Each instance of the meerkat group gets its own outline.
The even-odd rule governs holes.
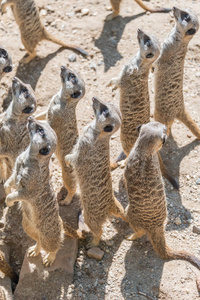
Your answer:
[[[200,130],[186,111],[183,98],[183,83],[184,61],[188,44],[199,28],[199,22],[195,13],[188,9],[184,10],[174,7],[175,27],[160,48],[157,38],[138,29],[139,52],[126,64],[118,77],[111,80],[109,85],[114,84],[120,88],[120,108],[93,96],[92,105],[95,119],[84,128],[82,135],[78,134],[76,114],[76,106],[85,94],[85,84],[80,74],[63,65],[60,74],[62,85],[60,91],[52,98],[46,111],[33,117],[36,110],[36,99],[31,86],[14,77],[12,81],[12,100],[7,110],[0,115],[0,163],[6,170],[0,177],[6,181],[4,185],[6,196],[5,203],[9,207],[20,201],[23,217],[22,224],[25,232],[37,243],[27,251],[30,256],[36,257],[43,248],[47,253],[43,260],[45,266],[52,265],[61,246],[65,234],[77,238],[83,238],[82,233],[72,228],[70,224],[63,222],[59,215],[59,207],[51,181],[49,166],[51,156],[55,152],[61,166],[64,185],[68,192],[67,197],[59,205],[70,205],[78,184],[80,189],[80,200],[83,211],[84,220],[94,237],[88,247],[99,246],[103,225],[110,215],[118,217],[129,223],[135,233],[128,240],[135,240],[147,233],[157,254],[164,259],[181,259],[188,260],[200,269],[200,260],[190,253],[183,251],[176,251],[168,247],[165,238],[164,224],[167,216],[165,193],[162,173],[177,188],[176,182],[166,169],[158,152],[165,143],[175,118],[179,119],[200,139]],[[45,38],[86,54],[79,46],[65,45],[50,36],[41,24],[38,11],[34,1],[14,0],[3,0],[1,4],[2,13],[10,4],[20,29],[22,41],[29,55],[27,62],[35,57],[35,48],[39,41]],[[120,139],[124,153],[127,156],[124,175],[129,203],[125,209],[115,197],[112,185],[110,155],[110,138],[121,127]],[[150,104],[148,88],[148,76],[153,63],[155,70],[155,101],[154,122],[150,122]],[[3,46],[0,50],[0,79],[7,72],[12,71],[12,59]],[[0,270],[17,282],[17,276],[6,262],[0,251]],[[111,0],[113,13],[108,19],[118,16],[120,0]],[[151,10],[140,0],[135,0],[141,7],[152,12],[168,10],[165,9]]]

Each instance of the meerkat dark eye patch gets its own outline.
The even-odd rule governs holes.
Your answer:
[[[26,97],[25,98],[29,96],[29,91],[24,87],[22,87],[21,92],[22,93],[24,93],[22,94]]]
[[[81,92],[78,91],[76,92],[72,94],[71,93],[71,98],[77,99],[78,98],[81,96]]]
[[[101,103],[100,110],[100,114],[102,114],[103,113],[105,117],[108,117],[109,116],[109,112],[107,106],[106,106],[102,104]]]
[[[183,21],[184,20],[188,22],[191,20],[190,16],[186,13],[185,12],[181,12],[181,20]]]
[[[164,145],[166,141],[166,137],[164,136],[162,140],[162,145]]]
[[[0,52],[0,56],[1,56],[6,59],[8,58],[8,52],[7,54],[6,50],[2,49]]]
[[[28,114],[32,113],[34,109],[33,107],[28,106],[26,107],[22,110],[23,113]]]
[[[142,125],[139,125],[137,128],[138,133],[139,133]]]
[[[73,73],[69,73],[68,78],[68,80],[72,82],[74,84],[76,84],[78,81],[76,77]]]
[[[196,33],[196,29],[189,29],[186,33],[186,35],[194,35]]]
[[[12,71],[12,66],[8,66],[4,68],[3,71],[3,72],[8,73]]]
[[[113,126],[112,125],[108,125],[104,127],[104,131],[107,132],[112,132],[113,128]]]
[[[154,56],[153,53],[148,53],[146,56],[146,58],[152,58]]]
[[[46,156],[44,155],[48,155],[50,152],[51,148],[49,145],[48,147],[44,147],[41,149],[39,151],[40,154]]]
[[[150,47],[152,43],[149,37],[145,35],[144,38],[144,44],[148,47]]]

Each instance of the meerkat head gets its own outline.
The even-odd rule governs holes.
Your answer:
[[[166,141],[167,139],[167,127],[164,125],[158,122],[149,122],[149,123],[142,125],[138,126],[139,137],[138,140],[142,146],[143,150],[144,149],[151,155],[155,154],[162,146]]]
[[[192,11],[190,9],[180,10],[179,8],[175,7],[173,7],[173,13],[175,18],[176,26],[177,30],[180,32],[184,39],[189,41],[198,30],[199,28],[199,23],[197,15]]]
[[[76,102],[80,100],[83,97],[85,93],[85,84],[83,80],[78,73],[75,72],[64,66],[62,66],[61,69],[61,74],[60,74],[62,82],[64,95],[66,95],[67,100],[76,101]]]
[[[100,135],[101,137],[110,136],[118,130],[121,124],[121,114],[117,106],[114,105],[110,103],[106,103],[103,101],[93,96],[92,101],[92,105],[94,112],[96,120],[95,121],[95,126],[97,131],[100,131]]]
[[[23,83],[21,80],[16,77],[15,76],[12,80],[12,86],[13,102],[14,108],[18,113],[24,117],[27,117],[35,112],[36,108],[36,100],[34,92],[30,85],[28,84]]]
[[[12,71],[12,61],[11,57],[8,53],[6,49],[2,47],[0,47],[0,81],[1,79],[5,74],[6,73],[8,73]]]
[[[151,63],[153,63],[158,57],[160,53],[159,41],[158,41],[156,37],[152,35],[148,35],[145,33],[140,29],[138,29],[137,32],[137,36],[140,48],[140,52],[141,58],[146,60]]]
[[[56,135],[54,131],[46,121],[39,121],[35,119],[31,116],[29,116],[28,119],[27,127],[29,132],[30,137],[30,141],[31,151],[33,155],[39,157],[39,159],[45,159],[50,157],[55,151],[57,142],[57,138]]]

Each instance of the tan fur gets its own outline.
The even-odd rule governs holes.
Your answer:
[[[24,83],[15,76],[12,81],[12,100],[9,106],[5,112],[0,116],[0,160],[1,166],[5,166],[1,173],[2,179],[6,180],[10,176],[16,160],[17,156],[28,146],[29,142],[29,136],[26,127],[28,117],[35,112],[36,108],[36,100],[34,92],[30,85]]]
[[[6,275],[6,276],[10,278],[16,283],[18,283],[18,276],[11,268],[6,261],[4,256],[2,252],[0,250],[0,271]],[[1,289],[0,291],[1,293]],[[0,298],[1,300],[1,296]]]
[[[12,59],[10,55],[4,47],[0,46],[0,82],[5,73],[7,73],[12,71]]]
[[[128,156],[138,137],[137,127],[143,124],[150,122],[150,106],[148,84],[149,71],[152,65],[158,57],[160,53],[158,40],[152,35],[148,35],[138,28],[138,35],[137,35],[140,48],[139,52],[124,66],[118,78],[113,78],[108,85],[114,84],[120,88],[120,108],[122,115],[122,119],[120,137],[124,153]],[[172,184],[177,189],[178,185],[172,176],[170,175],[162,161],[161,157],[159,156],[161,165],[162,173]],[[117,162],[111,165],[112,169],[117,168]],[[119,157],[117,161],[121,160]]]
[[[111,20],[119,15],[120,7],[120,3],[121,5],[122,0],[110,0],[110,2],[112,6],[113,11],[112,14],[111,14],[106,17],[106,21],[107,21]],[[172,9],[163,8],[160,8],[152,9],[148,7],[148,6],[144,4],[142,0],[135,0],[136,3],[146,11],[148,11],[152,13],[163,12],[168,12]]]
[[[59,203],[62,205],[67,205],[71,202],[76,190],[76,181],[72,166],[70,167],[66,166],[65,160],[65,156],[71,152],[75,144],[78,137],[78,133],[76,115],[76,107],[80,99],[81,100],[85,93],[85,85],[83,80],[79,74],[63,66],[61,68],[61,73],[62,87],[60,91],[52,98],[48,108],[46,116],[49,123],[56,133],[58,140],[56,151],[56,155],[61,165],[62,169],[62,173],[63,181],[65,186],[68,191],[68,195],[64,200]],[[35,117],[38,119],[45,117],[45,112]]]
[[[78,51],[84,55],[87,55],[87,52],[81,49],[79,46],[65,43],[59,40],[48,33],[45,29],[41,22],[38,9],[34,0],[3,0],[1,3],[1,9],[2,13],[5,13],[7,7],[11,5],[15,20],[19,27],[21,35],[21,39],[24,46],[29,55],[24,61],[24,63],[28,63],[35,57],[36,53],[36,47],[39,42],[44,39],[51,41],[60,45],[66,48]]]
[[[141,126],[140,134],[128,158],[125,170],[125,177],[129,201],[129,204],[125,210],[127,219],[130,225],[135,232],[129,239],[134,240],[142,236],[147,232],[150,238],[155,251],[164,259],[182,259],[190,261],[200,269],[200,260],[194,256],[184,251],[176,251],[171,249],[166,245],[164,229],[164,224],[167,216],[165,192],[162,178],[160,170],[160,166],[157,151],[161,148],[167,137],[167,130],[166,126],[158,122],[152,122]]]
[[[56,134],[47,122],[40,122],[29,116],[28,124],[28,128],[30,136],[30,143],[26,150],[18,156],[13,173],[4,185],[7,196],[5,201],[7,206],[11,206],[17,201],[21,201],[21,205],[23,213],[23,219],[22,224],[26,233],[36,241],[36,245],[29,248],[29,255],[34,257],[37,256],[42,248],[48,252],[43,261],[44,265],[47,266],[51,265],[55,260],[57,251],[60,249],[64,236],[64,228],[65,226],[65,233],[71,236],[78,237],[79,235],[76,230],[75,230],[66,224],[63,228],[63,223],[59,215],[59,208],[53,188],[50,180],[49,171],[49,162],[52,155],[56,148]],[[16,191],[11,193],[11,187],[15,187]]]
[[[189,41],[190,41],[199,27],[199,22],[195,13],[188,9],[184,11],[174,7],[174,14],[176,23],[170,34],[163,43],[160,56],[157,61],[155,67],[156,74],[155,77],[155,109],[154,116],[155,120],[160,122],[166,125],[168,130],[168,134],[170,133],[171,127],[175,119],[182,121],[192,132],[200,140],[200,130],[191,118],[185,108],[183,96],[183,83],[184,61]]]
[[[65,158],[68,165],[72,164],[74,168],[80,186],[81,200],[85,222],[88,226],[94,236],[91,246],[95,246],[99,244],[102,232],[102,225],[110,215],[113,215],[124,219],[124,209],[114,196],[110,169],[110,162],[109,143],[111,135],[115,133],[119,129],[121,116],[117,107],[112,104],[103,102],[96,98],[93,98],[93,107],[95,115],[95,120],[86,127],[85,127],[83,135],[80,137],[71,154],[67,155]]]

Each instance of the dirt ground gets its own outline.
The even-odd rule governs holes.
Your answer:
[[[86,86],[86,95],[77,106],[77,115],[80,133],[85,125],[91,121],[93,117],[91,102],[92,97],[96,96],[108,102],[119,103],[119,90],[114,91],[106,86],[111,78],[118,75],[122,67],[138,50],[136,32],[139,27],[149,33],[154,33],[161,43],[171,30],[174,24],[174,20],[171,14],[146,14],[133,0],[124,0],[121,6],[121,16],[111,22],[104,22],[110,5],[109,0],[86,0],[82,1],[68,0],[41,0],[37,1],[43,21],[48,31],[55,35],[64,41],[76,43],[89,52],[88,59],[77,54],[75,62],[69,62],[68,58],[74,52],[62,48],[50,42],[43,41],[38,45],[37,52],[38,56],[28,65],[23,65],[18,62],[26,54],[20,39],[19,31],[10,9],[0,18],[0,43],[4,45],[12,55],[14,64],[14,71],[3,78],[0,91],[2,105],[6,106],[11,97],[10,90],[11,78],[15,76],[32,85],[37,97],[39,111],[43,110],[48,104],[51,98],[61,87],[61,83],[59,74],[61,65],[69,64],[71,68],[79,71],[85,80]],[[98,262],[87,257],[85,242],[80,243],[73,284],[69,286],[66,299],[85,299],[89,300],[102,299],[133,299],[137,300],[146,298],[138,293],[138,289],[153,299],[193,300],[199,298],[195,280],[200,273],[196,268],[186,261],[164,261],[157,257],[150,244],[145,238],[132,242],[125,239],[132,231],[124,221],[113,218],[106,222],[100,247],[105,253],[102,261]],[[184,125],[179,122],[175,122],[172,129],[173,138],[169,139],[162,152],[163,159],[166,164],[180,184],[180,192],[175,191],[169,183],[165,182],[168,205],[168,220],[166,226],[166,238],[169,245],[175,249],[184,249],[200,257],[200,236],[193,232],[193,225],[200,226],[200,187],[196,182],[200,175],[200,144]],[[185,64],[184,87],[185,106],[200,128],[200,54],[200,30],[190,42]],[[6,221],[6,227],[1,236],[11,248],[11,265],[19,273],[26,249],[33,242],[23,231],[21,224],[21,214],[16,204],[12,209],[4,208],[2,202],[1,209],[2,219]],[[171,7],[176,6],[182,8],[189,7],[195,11],[200,19],[200,0],[153,0],[145,3],[152,7],[159,6]],[[125,208],[128,201],[121,180],[123,172],[123,168],[119,168],[112,173],[114,193]],[[57,192],[62,185],[61,173],[58,163],[54,159],[53,181]],[[111,141],[111,156],[113,160],[121,151],[118,131]],[[154,76],[150,73],[149,86],[153,115],[153,105],[154,89],[153,84]],[[175,221],[178,216],[182,223],[178,226]],[[88,15],[84,15],[83,8],[89,9]]]

